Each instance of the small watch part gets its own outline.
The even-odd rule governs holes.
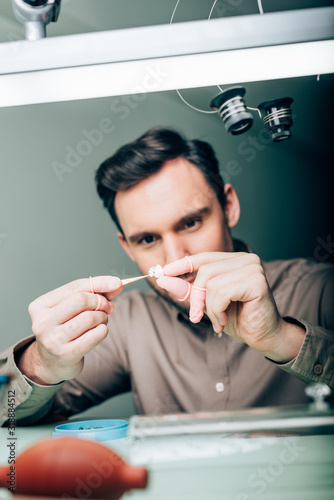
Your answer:
[[[151,267],[149,270],[149,276],[152,277],[158,278],[162,276],[163,276],[163,270],[161,266],[159,265],[158,265]]]
[[[104,427],[98,426],[94,427],[86,427],[88,428],[79,427],[79,430],[88,430],[97,429],[101,429]]]

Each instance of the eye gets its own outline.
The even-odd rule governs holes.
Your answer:
[[[140,245],[149,245],[156,241],[156,237],[152,235],[148,235],[139,240],[138,243]]]
[[[193,219],[186,221],[184,224],[184,229],[196,229],[200,226],[201,220],[202,219]]]

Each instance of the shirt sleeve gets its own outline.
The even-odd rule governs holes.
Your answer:
[[[15,353],[21,349],[27,347],[34,339],[34,337],[30,337],[21,341],[12,347],[8,349],[0,355],[0,367],[2,372],[8,374],[11,378],[7,391],[4,395],[3,408],[1,416],[0,425],[2,426],[7,423],[13,423],[14,419],[18,424],[28,424],[36,422],[45,416],[49,411],[52,405],[54,397],[64,383],[50,386],[43,386],[35,383],[22,374],[15,363]],[[10,409],[8,405],[9,396],[14,397],[15,401],[14,406],[10,402]]]
[[[333,305],[334,293],[334,267],[330,267],[328,272],[320,274],[320,279],[307,284],[314,289],[314,301],[317,301],[318,307],[317,313],[318,324],[314,324],[301,318],[285,317],[283,318],[289,322],[303,325],[306,331],[305,337],[300,350],[296,358],[289,362],[284,364],[274,363],[285,371],[307,383],[323,383],[328,385],[334,395],[334,309]]]
[[[334,332],[321,327],[313,325],[301,319],[283,318],[288,321],[292,321],[298,324],[298,322],[303,325],[306,331],[304,340],[300,350],[296,358],[289,362],[284,364],[274,363],[282,369],[292,375],[307,383],[323,383],[328,385],[334,395]]]
[[[74,379],[50,386],[42,386],[33,382],[22,374],[15,363],[15,352],[26,347],[34,340],[33,336],[20,342],[3,353],[0,357],[0,369],[11,376],[10,390],[15,391],[16,404],[15,409],[15,417],[18,424],[23,425],[34,423],[46,416],[69,416],[83,411],[90,407],[100,403],[111,397],[131,390],[131,386],[127,348],[127,334],[124,325],[131,314],[131,294],[128,300],[126,296],[117,301],[117,305],[114,312],[109,316],[109,333],[106,339],[85,355],[83,371]],[[6,406],[1,417],[1,426],[8,420],[8,407]]]

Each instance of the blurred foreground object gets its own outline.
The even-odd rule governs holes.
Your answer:
[[[145,468],[136,468],[129,465],[118,455],[110,449],[98,443],[71,437],[66,437],[53,440],[44,440],[29,448],[19,455],[15,464],[15,493],[37,496],[54,496],[70,498],[107,498],[111,500],[118,500],[125,492],[135,488],[145,489],[147,485],[148,473]],[[0,468],[0,487],[6,487],[11,471],[9,466]]]

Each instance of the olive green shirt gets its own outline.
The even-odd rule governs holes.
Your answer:
[[[328,384],[334,392],[334,309],[333,305],[334,277],[334,265],[318,263],[303,259],[263,263],[267,279],[281,316],[303,324],[306,330],[305,339],[297,357],[289,363],[279,365],[269,360],[243,343],[224,334],[219,338],[213,334],[211,322],[203,321],[197,325],[190,323],[187,317],[156,294],[137,291],[122,294],[117,300],[115,310],[109,317],[109,336],[86,355],[83,371],[77,378],[52,386],[42,386],[34,383],[21,374],[15,363],[14,353],[31,341],[31,337],[8,349],[0,358],[0,371],[13,374],[12,388],[16,396],[16,419],[22,423],[32,423],[49,413],[68,416],[80,412],[117,394],[132,390],[137,413],[154,415],[181,412],[228,410],[259,406],[299,404],[307,401],[304,391],[306,383],[321,382]],[[5,409],[1,419],[4,423],[7,414]]]

